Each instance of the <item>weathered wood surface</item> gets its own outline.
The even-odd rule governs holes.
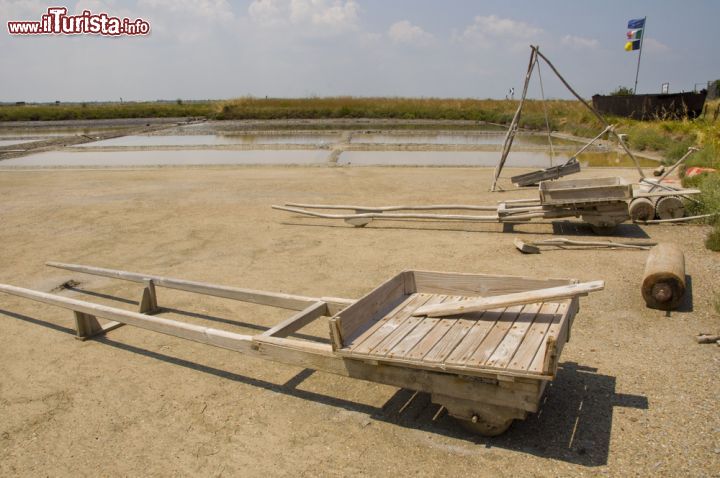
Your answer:
[[[617,177],[569,180],[541,183],[539,188],[541,203],[546,206],[615,201],[624,201],[633,197],[632,185]]]
[[[425,305],[415,310],[412,314],[416,316],[442,317],[513,306],[565,299],[584,295],[604,289],[604,281],[593,281],[584,283],[572,284],[563,286],[483,298],[474,298],[463,301],[449,302],[436,305]]]
[[[414,310],[424,305],[430,306],[448,301],[458,301],[460,297],[437,294],[414,293],[398,306],[337,352],[346,357],[468,374],[475,372],[497,371],[509,376],[540,377],[552,377],[557,365],[549,355],[557,354],[557,345],[548,345],[566,342],[570,319],[569,308],[570,301],[535,303],[447,317],[435,318],[415,315]],[[464,301],[471,301],[470,297],[463,297]]]
[[[352,341],[357,332],[369,321],[376,320],[386,314],[388,310],[394,308],[405,299],[407,273],[401,273],[387,281],[335,316],[330,321],[331,341],[334,348],[340,348],[346,343]]]
[[[267,330],[261,335],[266,336],[279,337],[281,338],[286,337],[297,331],[321,317],[329,315],[327,304],[322,301],[318,301],[279,324]]]
[[[342,214],[335,214],[321,213],[298,208],[274,205],[271,205],[273,209],[300,214],[313,217],[332,219],[341,219],[345,220],[352,219],[426,219],[445,220],[487,222],[498,222],[498,215],[474,215],[452,214],[433,214],[411,213],[366,212]]]
[[[574,280],[557,278],[540,278],[483,274],[455,273],[431,271],[411,271],[415,285],[415,289],[408,291],[436,294],[471,296],[493,296],[566,285],[574,283]]]
[[[514,246],[523,253],[532,254],[540,253],[540,246],[551,246],[561,248],[565,248],[569,246],[573,248],[602,248],[613,249],[620,248],[642,250],[648,250],[658,243],[650,241],[639,241],[635,243],[620,242],[614,241],[584,241],[572,240],[564,238],[558,238],[536,241],[531,241],[525,242],[518,238],[514,238]]]
[[[46,262],[47,266],[78,272],[140,283],[147,283],[151,281],[157,286],[218,297],[299,311],[319,301],[327,302],[331,313],[342,309],[355,302],[351,299],[325,297],[321,298],[232,287],[140,273],[82,265],[56,262]]]
[[[408,210],[469,210],[494,211],[497,207],[488,205],[465,205],[459,204],[437,205],[409,205],[387,206],[368,206],[346,205],[331,205],[315,204],[293,203],[286,203],[285,206],[290,207],[308,209],[353,210],[363,210],[371,212],[382,212]]]
[[[579,173],[581,169],[580,164],[576,159],[572,158],[573,159],[561,165],[560,165],[511,177],[511,182],[519,187],[533,186],[538,184],[542,181],[560,179],[558,178],[574,174]]]

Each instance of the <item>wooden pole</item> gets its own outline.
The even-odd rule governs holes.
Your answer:
[[[538,49],[537,53],[541,59],[542,58],[561,81],[576,98],[589,110],[593,113],[602,124],[606,127],[610,126],[610,125],[595,108],[582,98],[569,84],[554,66],[547,57],[542,54]],[[637,159],[625,144],[621,137],[613,130],[609,130],[616,138],[618,142],[635,164],[641,178],[645,177]]]
[[[643,42],[645,37],[646,21],[647,17],[644,17],[643,25],[640,42],[639,52],[637,65],[635,81],[634,85],[633,94],[637,94],[637,88],[639,73]]]
[[[509,294],[439,304],[423,306],[415,310],[411,315],[415,316],[441,317],[462,314],[512,306],[566,299],[584,295],[604,289],[604,281],[589,282]]]
[[[354,300],[337,298],[317,298],[281,293],[231,287],[159,276],[82,265],[53,262],[46,262],[47,266],[89,274],[142,283],[152,280],[156,286],[230,299],[293,310],[302,310],[320,301],[327,302],[333,314],[355,302]]]
[[[409,213],[377,213],[373,212],[367,213],[345,214],[330,214],[322,213],[289,207],[273,205],[273,209],[296,213],[314,217],[333,219],[353,219],[358,218],[381,219],[420,219],[443,220],[460,220],[484,222],[499,222],[498,215],[488,216],[454,214],[431,214]]]
[[[313,204],[291,203],[285,203],[285,206],[297,208],[314,209],[329,209],[352,210],[361,210],[371,212],[396,211],[403,210],[469,210],[492,211],[497,210],[497,206],[487,205],[453,205],[455,204],[441,205],[409,206],[408,205],[390,206],[368,206],[346,205],[333,205]]]
[[[689,147],[687,153],[680,158],[673,166],[666,170],[664,174],[657,180],[657,183],[660,183],[666,178],[679,166],[692,154],[699,150],[694,147]],[[650,193],[659,186],[653,185],[649,190]]]
[[[537,47],[531,45],[531,52],[530,59],[525,79],[521,98],[519,104],[508,129],[503,146],[500,160],[495,169],[493,182],[491,187],[491,191],[496,191],[497,183],[498,179],[511,148],[524,102],[526,98],[528,88],[531,77],[536,61],[538,52]]]

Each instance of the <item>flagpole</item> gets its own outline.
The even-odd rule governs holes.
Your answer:
[[[640,42],[639,53],[637,65],[635,82],[633,92],[633,94],[637,94],[637,87],[639,72],[641,58],[643,42],[645,37],[646,31],[646,21],[647,17],[644,17],[643,26]]]

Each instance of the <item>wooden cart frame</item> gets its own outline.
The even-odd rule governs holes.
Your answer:
[[[135,312],[9,285],[0,285],[1,292],[73,310],[78,339],[86,340],[126,324],[278,362],[427,393],[452,416],[461,420],[477,432],[491,436],[504,432],[514,419],[524,419],[528,413],[537,412],[545,387],[555,376],[561,351],[569,339],[572,323],[579,306],[576,281],[563,279],[537,279],[522,277],[418,271],[403,271],[358,300],[326,297],[319,298],[238,288],[96,267],[49,262],[52,267],[144,284],[139,312]],[[157,286],[292,310],[294,314],[285,321],[257,335],[246,335],[177,321],[151,315],[158,312]],[[520,304],[526,304],[538,297],[553,297],[557,300],[453,316],[445,319],[411,316],[419,306],[462,298],[502,303],[506,297],[513,303],[515,296],[521,296]],[[331,344],[289,337],[303,327],[324,317],[328,322]],[[398,347],[413,351],[409,340],[422,344],[438,358],[437,348],[447,348],[447,360],[430,360],[430,356],[397,355]],[[470,359],[450,361],[450,352],[458,356],[464,346]],[[378,334],[385,347],[370,348],[363,340],[378,340]],[[433,342],[427,337],[446,325],[448,329]],[[473,352],[487,357],[473,363]],[[517,366],[521,351],[527,366]],[[563,292],[542,295],[537,292],[557,290]],[[488,342],[487,351],[477,344],[484,340]]]
[[[631,219],[629,204],[641,199],[646,201],[650,198],[673,198],[701,193],[695,189],[674,189],[666,186],[661,190],[643,191],[619,177],[598,178],[540,182],[539,198],[501,201],[496,205],[438,205],[416,206],[411,205],[393,206],[330,205],[287,203],[283,206],[273,205],[271,208],[311,217],[330,219],[340,219],[356,227],[363,227],[375,220],[415,219],[518,224],[536,220],[578,217],[591,226],[597,234],[611,233],[617,225]],[[484,211],[494,213],[489,215],[430,213],[423,211],[462,211]],[[349,213],[338,213],[316,212],[320,209],[335,211],[353,211]]]

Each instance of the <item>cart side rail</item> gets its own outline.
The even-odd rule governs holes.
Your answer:
[[[331,315],[355,302],[351,299],[328,297],[321,298],[233,287],[141,273],[110,269],[90,266],[49,261],[45,264],[51,267],[94,275],[141,283],[147,283],[151,281],[157,286],[189,292],[281,308],[300,311],[320,301],[327,303]]]

